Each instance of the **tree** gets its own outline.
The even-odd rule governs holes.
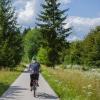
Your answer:
[[[67,16],[64,15],[67,10],[68,12],[68,9],[64,10],[61,11],[59,8],[61,4],[57,1],[59,0],[45,0],[45,2],[46,3],[42,4],[43,11],[41,11],[41,13],[37,19],[39,22],[37,24],[38,28],[42,29],[41,30],[42,35],[44,39],[44,41],[42,45],[44,46],[42,47],[46,47],[46,46],[50,48],[51,48],[51,52],[49,52],[48,57],[49,55],[49,60],[51,61],[53,66],[58,62],[60,61],[58,61],[59,57],[59,52],[62,52],[63,48],[65,48],[67,44],[66,38],[70,33],[71,28],[69,28],[65,29],[64,26],[66,23],[64,22]]]
[[[84,61],[84,64],[91,66],[98,66],[99,68],[100,64],[100,26],[97,26],[95,29],[91,30],[87,37],[85,38],[84,43],[84,53],[83,57]]]
[[[83,50],[82,45],[82,41],[75,41],[77,42],[73,42],[71,45],[70,50],[70,58],[71,64],[76,64],[80,65],[82,63],[82,59],[81,61]]]
[[[91,30],[84,40],[80,41],[75,41],[71,43],[70,44],[70,48],[66,50],[67,53],[65,54],[64,63],[65,64],[79,64],[83,65],[82,68],[84,70],[88,70],[90,68],[95,67],[93,68],[98,67],[100,67],[100,26],[95,27],[97,28]]]
[[[31,30],[30,26],[29,28],[25,28],[23,32],[23,36],[25,36],[28,32],[29,31]]]
[[[32,59],[33,56],[36,56],[40,47],[41,47],[41,41],[42,41],[41,34],[40,31],[38,29],[32,29],[32,30],[28,31],[28,33],[25,35],[25,37],[24,37],[24,54],[25,55],[24,58],[27,61],[27,60],[30,61]],[[27,59],[26,59],[27,58]]]
[[[17,18],[15,14],[14,9],[12,6],[11,0],[0,0],[0,66],[10,66],[14,67],[15,65],[19,64],[19,63],[21,60],[23,48],[22,42],[22,38],[20,34],[20,30],[17,23],[16,18]]]
[[[41,47],[38,52],[37,56],[37,60],[42,64],[44,64],[48,66],[52,64],[51,63],[48,58],[48,53],[50,52],[50,48],[43,48]]]
[[[82,64],[82,57],[83,49],[83,45],[82,41],[75,41],[71,43],[70,44],[70,45],[68,49],[66,49],[66,52],[64,60],[64,64],[68,65],[67,64],[75,65],[73,64],[78,64],[78,65]]]

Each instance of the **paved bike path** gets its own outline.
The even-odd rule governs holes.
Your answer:
[[[59,99],[55,93],[48,84],[45,80],[42,75],[40,75],[39,82],[39,87],[37,89],[37,93],[36,91],[37,96],[35,99],[33,96],[33,92],[30,91],[30,85],[29,87],[30,79],[28,71],[27,73],[27,68],[26,71],[23,72],[16,80],[9,88],[0,98],[0,100],[59,100]]]

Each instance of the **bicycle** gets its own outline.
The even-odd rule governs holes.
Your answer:
[[[32,85],[32,89],[34,97],[36,97],[36,95],[37,85],[36,80],[33,80]]]

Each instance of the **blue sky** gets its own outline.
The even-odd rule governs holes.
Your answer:
[[[66,24],[67,23],[64,27],[66,28],[70,26],[74,27],[73,28],[73,32],[68,38],[69,41],[79,40],[84,38],[90,30],[91,29],[98,25],[100,25],[100,0],[59,0],[60,3],[61,1],[61,9],[71,8],[70,9],[68,12],[68,19],[65,20]],[[18,16],[18,22],[21,26],[26,27],[34,27],[35,25],[37,15],[40,13],[41,9],[42,9],[40,5],[44,0],[15,0],[17,1],[13,0],[15,1],[13,3],[16,8],[16,12]]]
[[[70,9],[69,14],[70,16],[74,16],[87,17],[91,18],[100,17],[100,0],[72,0],[72,1],[68,6]],[[66,5],[65,6],[66,8]]]

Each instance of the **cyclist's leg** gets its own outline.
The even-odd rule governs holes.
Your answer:
[[[30,74],[30,88],[32,85],[32,74]]]
[[[36,80],[37,86],[39,86],[38,82],[39,76],[39,74],[36,74]]]

